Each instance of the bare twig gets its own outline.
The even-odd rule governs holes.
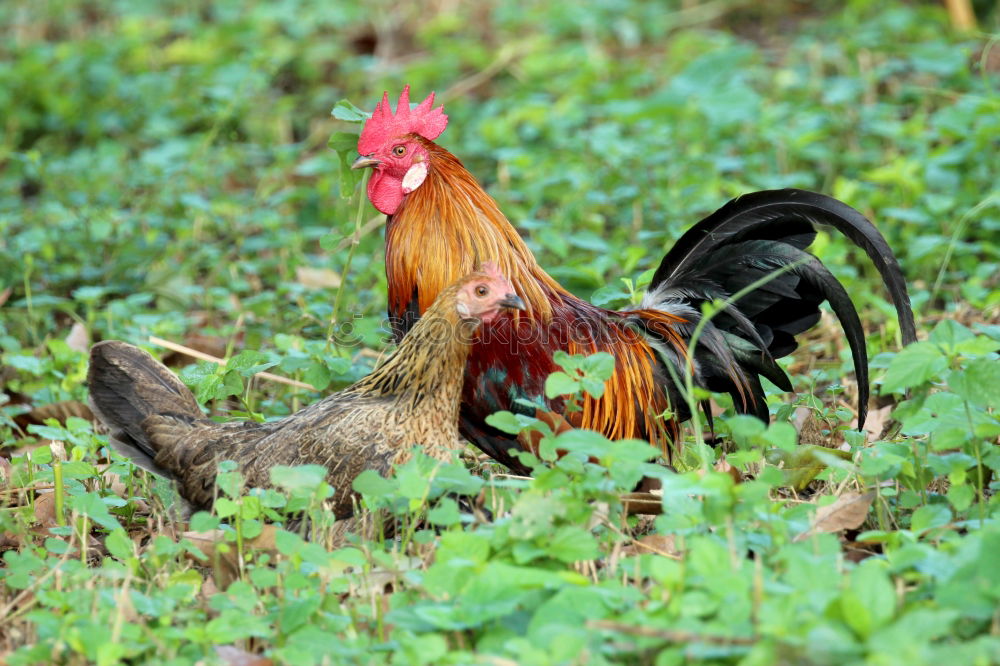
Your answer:
[[[649,493],[638,493],[628,493],[621,496],[621,500],[624,504],[627,515],[658,515],[662,513],[662,497]]]

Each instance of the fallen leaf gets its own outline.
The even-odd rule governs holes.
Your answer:
[[[239,577],[239,566],[238,555],[235,542],[226,542],[223,530],[212,530],[203,532],[189,531],[181,533],[181,538],[186,538],[204,554],[208,557],[209,562],[216,566],[216,576],[220,585],[224,589],[232,582]],[[269,524],[263,526],[262,533],[253,539],[244,540],[245,548],[272,554],[277,554],[275,535],[278,528]],[[217,547],[221,543],[226,543],[228,548],[226,553],[220,552]],[[191,557],[200,565],[206,564]]]
[[[228,666],[271,666],[274,662],[269,658],[248,652],[234,646],[227,645],[223,646],[216,646],[215,651],[218,657]]]
[[[34,505],[34,511],[35,521],[40,527],[47,528],[57,526],[56,516],[55,495],[54,491],[37,495]]]
[[[793,541],[798,542],[818,533],[834,533],[859,527],[864,523],[875,497],[875,492],[860,493],[848,492],[841,495],[834,503],[819,508],[809,529],[795,537]]]
[[[318,268],[306,266],[299,266],[296,270],[296,278],[299,284],[309,288],[338,288],[341,284],[341,276],[333,270],[326,268]]]
[[[0,291],[0,306],[3,306],[9,298],[12,291],[11,287],[8,287]]]
[[[68,347],[76,351],[84,353],[88,352],[90,345],[90,336],[85,326],[81,322],[76,322],[72,327],[70,332],[65,340]]]
[[[733,466],[723,457],[714,465],[715,472],[716,471],[729,474],[736,484],[742,483],[742,475],[739,469]]]
[[[742,480],[742,475],[738,468],[734,467],[723,457],[713,465],[713,470],[729,475],[738,485]],[[698,477],[701,478],[705,475],[705,470],[700,468],[697,472]]]
[[[867,416],[864,428],[867,433],[867,441],[872,442],[881,439],[885,434],[892,420],[890,416],[895,405],[889,404],[877,409],[870,411]],[[857,427],[857,419],[855,418],[851,424],[852,429]]]

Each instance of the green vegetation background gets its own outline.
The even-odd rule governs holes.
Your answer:
[[[568,563],[609,554],[617,536],[573,522],[602,490],[581,480],[577,497],[559,497],[558,484],[509,490],[512,502],[541,502],[554,512],[542,530],[500,535],[451,523],[438,564],[462,552],[462,567],[504,582],[506,591],[406,574],[385,609],[328,576],[343,600],[306,591],[331,556],[292,549],[277,578],[238,582],[236,593],[198,596],[202,578],[166,547],[112,557],[66,574],[65,590],[39,580],[66,551],[51,543],[8,550],[4,605],[27,588],[40,596],[0,628],[7,650],[29,642],[9,663],[160,658],[186,664],[232,641],[296,663],[352,660],[467,663],[475,650],[522,663],[707,660],[712,662],[919,663],[952,656],[1000,662],[1000,580],[984,558],[1000,549],[989,470],[996,470],[996,357],[1000,220],[998,11],[980,6],[981,33],[957,34],[940,5],[920,2],[594,2],[238,2],[10,1],[0,4],[0,375],[0,438],[13,447],[44,437],[74,442],[78,462],[96,461],[101,440],[78,422],[78,431],[20,431],[13,417],[31,408],[84,397],[85,354],[66,340],[75,323],[94,341],[114,337],[145,345],[151,335],[187,344],[220,344],[219,356],[255,349],[278,372],[328,391],[365,374],[385,344],[382,217],[358,197],[349,148],[339,154],[326,145],[332,133],[357,130],[329,112],[344,97],[365,109],[408,82],[416,99],[436,90],[451,119],[441,140],[483,181],[556,279],[602,305],[628,302],[635,278],[654,265],[683,230],[733,196],[752,190],[795,186],[830,193],[866,213],[886,235],[906,273],[923,335],[936,326],[937,337],[907,357],[898,356],[892,312],[871,268],[840,239],[821,239],[814,249],[848,286],[869,331],[877,377],[896,362],[887,392],[916,389],[909,437],[871,447],[851,440],[857,467],[825,470],[824,489],[892,482],[872,523],[889,549],[852,570],[832,535],[792,545],[793,521],[764,493],[717,490],[731,500],[716,507],[688,506],[707,481],[687,480],[675,497],[682,518],[657,524],[659,532],[691,538],[680,560],[637,554],[584,577]],[[203,401],[237,396],[237,409],[276,417],[316,397],[202,366],[185,371]],[[799,388],[835,386],[811,404],[842,429],[850,418],[834,402],[849,359],[830,329],[806,341],[797,360]],[[94,518],[100,536],[129,521],[94,467],[81,469],[71,486],[73,516]],[[590,619],[715,635],[705,642],[584,624]],[[367,572],[400,566],[387,546],[341,556]],[[23,534],[30,496],[6,494],[2,528]],[[747,464],[762,464],[763,434],[736,419]],[[126,569],[143,598],[125,619],[115,602]],[[53,480],[50,461],[15,456],[37,480]],[[945,409],[961,421],[934,443],[935,421]],[[759,523],[767,513],[790,520],[781,537]],[[328,345],[332,317],[352,345]],[[565,526],[565,550],[541,543]],[[729,555],[756,547],[758,565]],[[932,387],[951,397],[927,405]]]

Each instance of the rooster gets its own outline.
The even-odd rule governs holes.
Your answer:
[[[866,251],[884,280],[898,313],[903,343],[915,341],[915,325],[902,272],[889,246],[875,227],[856,210],[830,197],[799,190],[762,191],[736,198],[686,232],[660,262],[639,308],[622,311],[603,310],[573,295],[546,273],[492,198],[455,156],[434,142],[448,124],[442,107],[434,108],[434,93],[412,109],[406,86],[393,113],[387,92],[363,127],[353,168],[372,168],[366,192],[373,206],[387,215],[386,254],[389,317],[397,340],[412,327],[444,286],[482,260],[494,260],[529,306],[524,314],[500,316],[479,331],[466,368],[460,423],[462,433],[484,452],[517,471],[525,470],[512,452],[524,447],[513,437],[486,424],[486,416],[501,409],[533,415],[563,414],[570,425],[596,430],[613,439],[642,438],[659,445],[668,459],[681,422],[691,416],[676,379],[692,371],[696,386],[731,395],[737,410],[768,420],[762,377],[791,392],[791,381],[775,361],[796,349],[795,337],[820,321],[820,303],[828,301],[841,323],[851,349],[859,390],[858,427],[864,424],[869,394],[865,338],[859,317],[844,288],[818,259],[805,251],[816,235],[815,223],[831,225]],[[601,397],[585,396],[580,409],[567,414],[565,400],[545,398],[545,378],[557,368],[552,355],[557,349],[576,355],[605,351],[615,356],[616,368]],[[702,304],[729,297],[770,273],[771,280],[749,291],[706,323],[693,350],[689,342],[702,317]]]
[[[192,393],[169,370],[144,351],[120,341],[99,342],[91,350],[88,384],[93,411],[109,429],[111,445],[138,465],[158,475],[175,480],[181,497],[194,509],[210,509],[214,497],[217,463],[225,459],[237,462],[249,487],[269,487],[269,469],[276,465],[320,464],[328,469],[327,482],[334,488],[333,511],[339,520],[353,516],[352,482],[359,473],[370,468],[386,476],[394,464],[403,463],[415,444],[431,457],[447,460],[462,444],[457,428],[460,395],[466,361],[475,329],[496,319],[504,309],[526,307],[494,265],[486,264],[482,272],[474,272],[443,290],[389,360],[361,381],[281,420],[264,423],[241,421],[218,423],[204,417]]]

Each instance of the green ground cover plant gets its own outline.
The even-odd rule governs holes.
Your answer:
[[[605,0],[589,3],[316,2],[309,0],[233,3],[14,0],[0,4],[0,548],[0,657],[10,664],[234,663],[565,664],[843,664],[1000,663],[1000,415],[1000,162],[1000,53],[996,9],[979,5],[980,31],[957,32],[942,7],[930,2],[681,3]],[[554,278],[600,306],[634,304],[664,251],[687,227],[740,192],[781,187],[814,189],[841,198],[873,219],[896,251],[910,288],[922,341],[900,351],[892,310],[870,266],[841,239],[821,234],[814,250],[848,288],[866,327],[877,394],[866,432],[855,431],[850,354],[832,322],[821,324],[785,362],[800,394],[770,394],[771,424],[740,416],[719,396],[715,432],[692,426],[671,469],[643,442],[615,443],[587,430],[552,435],[544,424],[503,412],[492,417],[499,428],[544,434],[531,477],[510,476],[470,448],[447,465],[416,454],[391,480],[365,473],[355,484],[373,521],[395,522],[397,537],[334,543],[322,469],[275,468],[273,490],[246,489],[237,469],[222,465],[214,511],[180,517],[173,488],[112,453],[85,408],[87,345],[110,337],[141,345],[173,366],[215,419],[282,417],[365,375],[391,347],[386,326],[383,225],[351,170],[359,122],[382,93],[409,83],[418,98],[435,89],[451,120],[440,141],[481,178]],[[548,389],[568,396],[600,391],[611,366],[599,357],[564,357]],[[644,476],[661,480],[660,515],[632,515],[625,500]],[[281,528],[292,515],[305,515],[309,530]],[[178,346],[224,362],[196,361]]]

